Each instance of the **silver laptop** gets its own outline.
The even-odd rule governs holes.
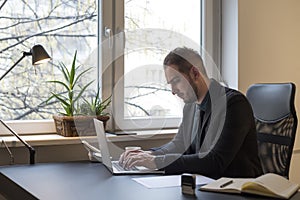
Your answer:
[[[131,169],[124,169],[121,165],[120,166],[118,161],[112,161],[108,146],[106,135],[104,129],[103,124],[100,120],[94,119],[94,123],[96,131],[98,141],[100,150],[101,150],[102,162],[109,170],[112,174],[119,175],[138,174],[163,174],[164,172],[165,171],[155,170],[151,170],[147,168],[138,166]]]

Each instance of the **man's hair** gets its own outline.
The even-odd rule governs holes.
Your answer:
[[[163,63],[164,65],[164,67],[171,65],[175,65],[179,68],[178,69],[179,72],[187,74],[191,68],[193,66],[197,67],[202,74],[207,77],[207,74],[203,64],[203,61],[199,53],[196,51],[190,48],[184,47],[178,47],[170,52],[165,58]]]

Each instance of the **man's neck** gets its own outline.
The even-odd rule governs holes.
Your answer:
[[[202,85],[199,87],[203,87],[201,89],[202,92],[201,93],[199,92],[198,100],[196,102],[197,104],[201,104],[207,94],[209,90],[210,84],[211,83],[210,79],[205,79],[207,78],[203,79],[200,85]]]

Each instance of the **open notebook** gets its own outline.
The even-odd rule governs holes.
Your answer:
[[[234,193],[247,193],[265,196],[278,198],[289,199],[299,188],[299,184],[293,183],[287,179],[279,175],[271,173],[267,173],[254,179],[232,178],[221,178],[204,186],[201,187],[200,190],[207,191],[219,192]]]

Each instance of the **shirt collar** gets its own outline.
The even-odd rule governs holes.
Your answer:
[[[202,111],[205,111],[207,107],[207,103],[209,99],[209,93],[208,90],[204,98],[201,103],[202,104],[197,104]]]
[[[206,111],[208,106],[210,106],[208,102],[210,102],[210,93],[209,91],[216,87],[217,83],[214,79],[210,79],[211,81],[209,87],[209,89],[206,94],[204,98],[200,104],[195,104],[198,106],[196,107],[202,110],[202,111]]]

